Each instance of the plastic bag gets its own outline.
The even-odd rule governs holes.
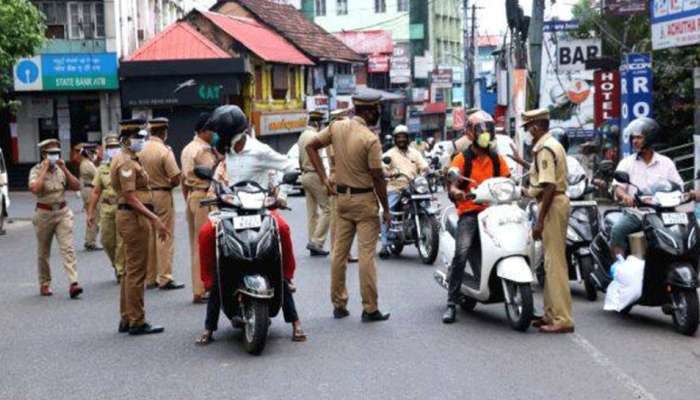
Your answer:
[[[637,257],[633,256],[629,256],[626,260],[616,263],[615,268],[610,270],[613,275],[613,280],[610,284],[607,289],[604,307],[604,310],[611,311],[620,311],[636,302],[642,295],[644,272],[644,261]]]

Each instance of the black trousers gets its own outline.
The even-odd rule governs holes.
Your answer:
[[[448,305],[455,305],[459,300],[461,296],[461,287],[464,276],[464,272],[470,253],[478,253],[478,248],[479,244],[478,237],[478,218],[476,213],[468,213],[460,216],[457,228],[457,236],[455,242],[455,252],[453,260],[448,272],[447,281],[448,279]],[[473,267],[475,275],[478,275],[479,267]],[[474,259],[470,257],[470,261]],[[475,260],[480,264],[479,260]],[[474,276],[478,279],[480,277]],[[478,254],[472,254],[473,256]]]
[[[215,280],[214,284],[210,291],[207,307],[205,322],[205,330],[216,331],[218,328],[218,322],[220,314],[221,304],[220,294],[218,285],[218,281]],[[290,291],[288,282],[284,279],[283,298],[282,309],[285,322],[292,323],[299,320],[298,315],[293,297]]]

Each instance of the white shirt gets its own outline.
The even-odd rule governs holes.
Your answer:
[[[255,181],[263,187],[267,189],[270,179],[270,172],[295,172],[297,166],[285,156],[278,153],[269,146],[252,137],[249,136],[243,149],[240,153],[236,153],[233,149],[226,154],[225,163],[226,173],[225,177],[228,184],[233,184],[247,180]]]
[[[683,188],[683,181],[678,172],[675,165],[671,159],[663,155],[654,152],[651,162],[648,164],[640,157],[636,153],[625,158],[618,164],[617,171],[627,172],[630,177],[630,182],[638,187],[643,191],[650,189],[654,184],[664,180],[677,183]],[[632,195],[637,191],[634,187],[614,181],[613,185],[623,187],[628,194]]]

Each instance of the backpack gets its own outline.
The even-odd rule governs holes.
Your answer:
[[[471,178],[472,167],[473,161],[476,155],[472,150],[471,146],[462,152],[465,161],[464,166],[463,176],[467,178]],[[500,160],[497,152],[492,150],[488,152],[489,157],[490,157],[493,169],[493,177],[501,176],[500,169]],[[467,190],[468,183],[464,181],[459,185],[461,189]]]

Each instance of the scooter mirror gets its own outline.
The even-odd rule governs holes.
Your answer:
[[[211,168],[200,166],[198,166],[194,168],[194,174],[199,178],[205,180],[209,180],[209,181],[213,179],[213,171]]]
[[[383,163],[388,165],[391,164],[392,160],[390,156],[386,156],[382,158],[382,161]]]
[[[630,182],[630,177],[628,173],[626,172],[621,171],[617,171],[613,174],[614,178],[617,182],[625,184],[629,184]]]
[[[450,168],[447,173],[447,177],[448,181],[453,182],[457,181],[458,180],[460,176],[459,172],[455,169],[454,168]]]

